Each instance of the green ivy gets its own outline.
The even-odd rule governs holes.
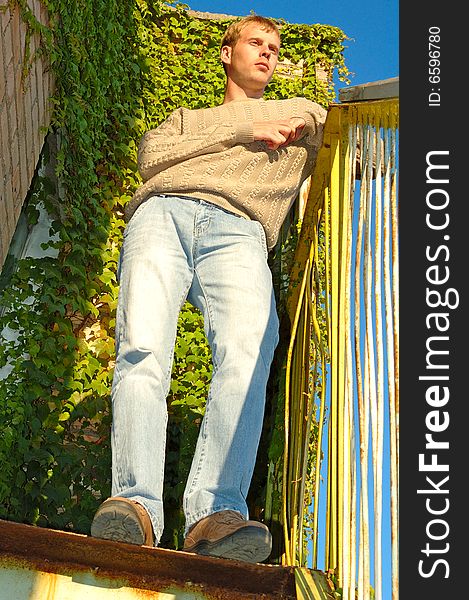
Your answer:
[[[28,216],[32,223],[37,217],[37,208],[42,202],[52,218],[51,241],[45,246],[59,255],[20,261],[8,287],[0,291],[0,302],[6,311],[0,321],[0,330],[7,326],[18,336],[0,346],[0,366],[9,365],[10,375],[0,382],[0,464],[0,517],[88,534],[91,520],[100,502],[110,494],[110,391],[115,357],[114,332],[118,285],[115,275],[124,226],[123,208],[141,182],[136,163],[138,140],[147,129],[158,126],[176,107],[200,108],[222,102],[225,77],[219,58],[219,42],[229,21],[199,20],[188,14],[186,5],[176,4],[171,7],[159,0],[43,0],[50,14],[49,28],[38,23],[24,0],[11,0],[10,5],[18,5],[28,29],[27,43],[33,33],[41,36],[40,52],[46,54],[56,80],[50,136],[58,135],[58,151],[42,158],[55,171],[55,178],[35,177],[28,198]],[[168,400],[169,420],[165,487],[166,527],[162,545],[178,548],[182,542],[181,498],[205,404],[211,373],[211,359],[200,313],[186,303],[179,318],[172,383]],[[298,25],[282,22],[282,52],[279,60],[303,61],[301,77],[290,79],[275,76],[266,93],[269,99],[303,95],[326,106],[334,97],[333,83],[316,80],[316,65],[332,74],[336,70],[344,81],[348,73],[343,61],[344,32],[328,25]],[[271,432],[282,411],[280,381],[273,381],[264,442],[269,448],[265,455],[278,465],[283,442]],[[251,495],[256,505],[265,500],[265,472],[257,472]],[[26,74],[36,56],[26,51],[24,70]]]

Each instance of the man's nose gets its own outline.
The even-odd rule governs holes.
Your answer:
[[[264,46],[262,49],[261,54],[261,56],[266,58],[269,59],[272,53],[272,52],[268,46]]]

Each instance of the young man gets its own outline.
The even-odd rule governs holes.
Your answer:
[[[91,527],[92,536],[136,544],[158,545],[163,529],[163,481],[167,416],[166,397],[169,389],[178,314],[186,298],[202,311],[213,358],[213,374],[204,417],[184,495],[186,526],[185,551],[261,563],[271,552],[271,534],[264,524],[249,520],[246,502],[262,427],[266,386],[279,333],[268,255],[301,184],[311,172],[321,140],[326,111],[315,103],[302,98],[263,101],[264,89],[272,78],[278,59],[280,36],[276,23],[263,17],[249,16],[229,26],[222,42],[221,57],[227,76],[224,104],[212,108],[174,111],[164,123],[143,135],[137,161],[144,182],[126,208],[128,221],[120,261],[120,285],[116,332],[117,357],[113,384],[112,471],[112,496],[99,507]]]

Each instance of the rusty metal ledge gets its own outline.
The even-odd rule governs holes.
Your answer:
[[[235,598],[244,600],[269,599],[293,600],[297,598],[295,587],[295,568],[263,564],[252,564],[236,561],[200,556],[180,551],[138,546],[96,539],[89,536],[0,520],[0,570],[24,570],[56,574],[75,578],[79,575],[91,575],[94,580],[101,580],[103,587],[113,581],[127,587],[150,592],[149,597],[154,597],[150,591],[163,592],[167,590],[185,590],[182,596],[171,595],[172,598],[199,598],[218,600]]]

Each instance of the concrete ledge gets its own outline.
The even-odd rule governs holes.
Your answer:
[[[339,98],[340,102],[348,102],[357,101],[374,100],[398,97],[399,95],[399,77],[398,77],[366,83],[361,85],[353,86],[346,88],[339,89]]]

